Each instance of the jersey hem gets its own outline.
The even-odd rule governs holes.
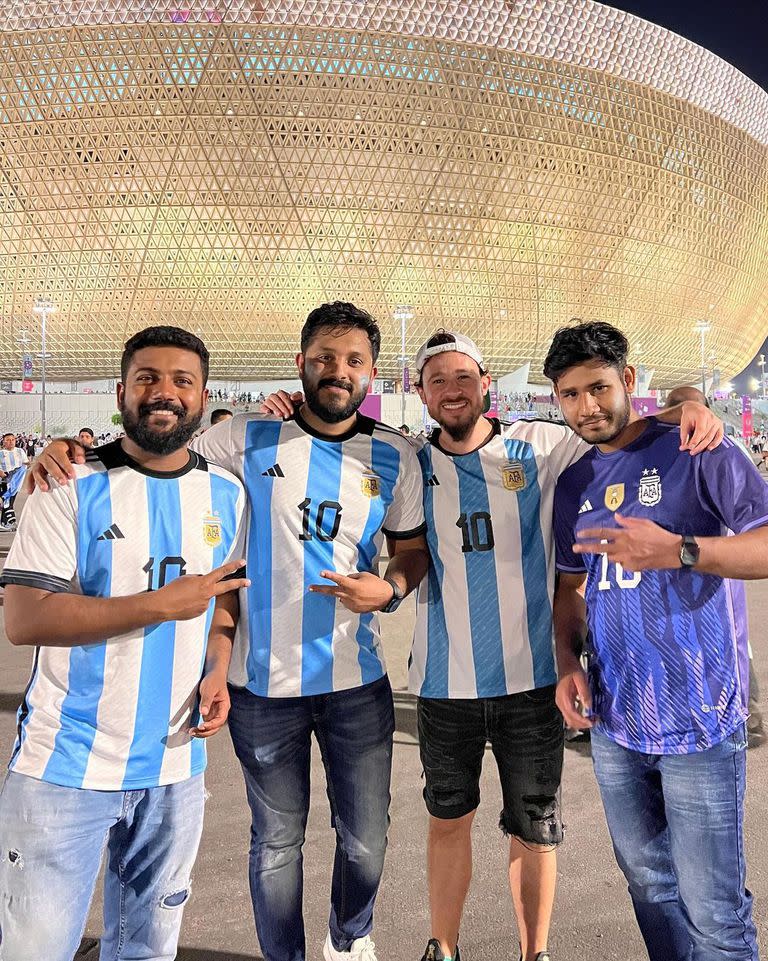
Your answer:
[[[554,686],[558,681],[554,679],[543,683],[532,683],[528,686],[492,693],[478,694],[476,690],[466,691],[458,691],[435,693],[426,693],[409,685],[408,693],[425,700],[488,700],[511,696]]]
[[[583,567],[571,567],[561,564],[556,564],[557,570],[562,571],[568,573],[587,573],[587,569]]]
[[[29,777],[42,782],[76,790],[121,792],[165,787],[188,780],[204,772],[207,766],[207,758],[204,759],[203,763],[192,768],[189,773],[164,779],[162,781],[141,779],[127,782],[123,781],[116,786],[109,782],[101,782],[94,784],[75,783],[64,779],[54,779],[25,771],[19,765],[19,755],[14,766],[8,765],[8,770],[14,773]]]
[[[663,750],[661,745],[652,745],[647,743],[643,745],[634,744],[606,729],[603,724],[596,725],[595,730],[600,734],[622,747],[633,752],[650,755],[669,756],[679,756],[695,754],[699,754],[716,746],[733,734],[738,727],[745,723],[749,714],[746,712],[733,723],[718,733],[715,737],[702,746],[695,745],[691,747],[689,743],[678,743],[675,747],[666,746]]]
[[[362,681],[340,686],[327,690],[298,693],[292,692],[288,693],[276,692],[265,693],[253,689],[253,681],[247,681],[244,685],[236,684],[229,679],[228,683],[231,687],[247,691],[257,697],[272,699],[301,699],[317,696],[321,696],[361,689],[379,681],[389,674],[383,669],[379,676],[367,681]]]
[[[71,581],[39,572],[33,572],[16,569],[5,569],[0,577],[0,586],[13,585],[31,587],[55,593],[70,593],[72,588]]]

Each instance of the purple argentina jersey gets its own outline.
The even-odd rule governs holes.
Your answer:
[[[560,476],[555,495],[555,529],[558,570],[587,573],[586,597],[591,638],[587,650],[594,711],[600,731],[624,747],[650,754],[681,754],[705,750],[727,737],[747,716],[748,679],[745,631],[737,623],[744,613],[725,579],[691,570],[653,570],[629,573],[600,554],[580,555],[572,553],[576,530],[615,525],[614,513],[646,518],[675,533],[706,537],[745,532],[768,523],[768,486],[738,448],[727,437],[718,449],[693,457],[679,450],[679,429],[652,420],[637,440],[620,451],[604,454],[596,446]]]

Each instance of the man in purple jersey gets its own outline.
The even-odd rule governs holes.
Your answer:
[[[559,681],[556,700],[569,726],[592,729],[593,760],[617,860],[628,881],[634,909],[651,961],[712,961],[726,957],[745,961],[759,958],[750,892],[746,888],[742,832],[747,712],[747,656],[726,579],[768,578],[768,486],[731,440],[695,459],[680,452],[680,432],[653,419],[643,422],[630,406],[636,371],[626,363],[628,344],[622,332],[605,323],[583,323],[557,331],[543,369],[554,382],[565,421],[593,448],[560,476],[555,495],[555,529],[559,577],[554,606]],[[588,673],[581,666],[578,653],[586,645]],[[586,577],[586,605],[578,591]]]

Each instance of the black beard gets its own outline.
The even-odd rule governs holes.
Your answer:
[[[450,425],[446,424],[440,424],[441,428],[456,442],[460,442],[466,439],[469,434],[473,429],[479,418],[475,420],[455,423]]]
[[[202,407],[196,414],[187,415],[183,408],[177,405],[161,402],[140,405],[137,417],[123,406],[120,410],[125,435],[143,450],[158,456],[167,456],[186,446],[200,426],[203,413]],[[148,427],[147,422],[150,415],[157,410],[171,410],[178,414],[178,421],[174,428],[164,431],[155,431]]]
[[[324,386],[348,386],[342,382],[333,380],[322,380],[315,386],[303,381],[305,400],[312,413],[328,424],[333,424],[341,422],[351,417],[359,409],[365,398],[367,391],[363,390],[355,393],[354,389],[351,390],[349,399],[341,408],[331,407],[323,404],[320,399],[320,389]]]
[[[582,434],[578,434],[584,439],[592,445],[612,443],[624,430],[628,424],[631,411],[631,399],[629,395],[625,395],[625,407],[623,412],[619,415],[612,415],[611,422],[606,425],[605,429],[608,433],[600,435],[592,439],[588,439]]]

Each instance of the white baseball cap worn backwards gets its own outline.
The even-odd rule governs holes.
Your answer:
[[[426,362],[432,357],[445,352],[457,352],[465,354],[475,361],[482,370],[483,366],[483,357],[475,343],[469,338],[464,335],[448,331],[444,332],[453,338],[452,342],[438,344],[434,346],[428,347],[429,341],[425,342],[419,350],[416,357],[415,366],[420,375]]]

